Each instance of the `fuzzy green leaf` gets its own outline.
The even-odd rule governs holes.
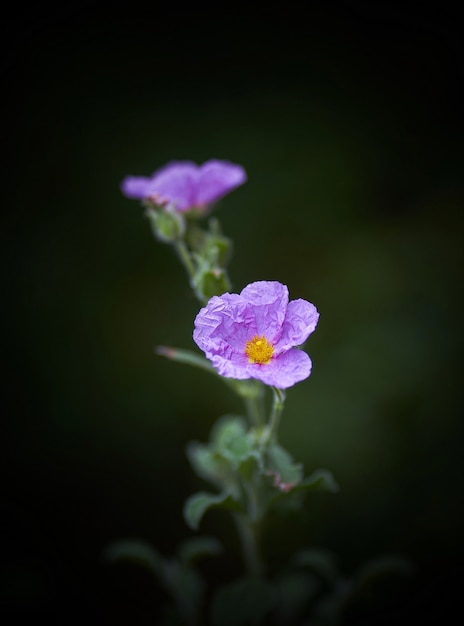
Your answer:
[[[216,485],[222,486],[227,473],[227,464],[224,460],[220,458],[211,444],[202,444],[198,442],[190,442],[187,446],[186,453],[194,471],[199,477]]]
[[[154,351],[158,354],[176,362],[190,365],[207,371],[215,375],[219,375],[208,360],[202,356],[192,351],[166,346],[158,346]]]
[[[314,471],[311,475],[303,480],[300,484],[295,487],[293,491],[326,491],[336,493],[339,491],[339,487],[332,474],[330,471],[324,469],[320,469]]]
[[[362,566],[355,576],[355,583],[357,587],[362,587],[369,584],[395,576],[410,576],[414,570],[412,563],[408,560],[401,556],[395,555],[387,555],[385,556],[376,558]]]
[[[299,484],[303,476],[303,466],[299,463],[295,463],[290,453],[281,446],[277,444],[272,444],[268,449],[267,454],[266,469],[269,475],[274,476],[276,485],[295,485]]]
[[[206,556],[215,556],[221,554],[223,550],[221,543],[216,538],[203,536],[205,537],[194,537],[183,542],[180,546],[178,550],[179,559],[182,563],[189,564],[193,563]]]
[[[339,571],[336,556],[330,551],[320,548],[309,548],[301,551],[296,554],[293,560],[295,566],[309,569],[319,576],[322,579],[329,584],[334,585],[339,575]]]
[[[104,554],[105,559],[111,562],[122,561],[128,561],[142,565],[153,572],[157,576],[161,578],[164,576],[164,563],[162,558],[154,548],[143,542],[135,540],[125,540],[110,545],[106,550]]]
[[[221,379],[224,383],[240,396],[244,398],[254,398],[259,396],[262,392],[262,384],[255,380],[239,380],[223,377],[217,372],[206,358],[192,351],[183,349],[166,346],[159,346],[155,348],[155,353],[165,357],[176,362],[193,366],[206,371]]]
[[[217,452],[230,463],[235,471],[240,463],[249,457],[253,450],[253,441],[247,431],[247,426],[244,418],[237,416],[223,416],[217,423],[213,429],[211,438]]]
[[[197,530],[200,522],[204,514],[210,509],[219,508],[240,511],[240,504],[228,493],[214,494],[203,492],[199,492],[189,497],[185,503],[183,512],[185,521],[192,529]]]
[[[264,624],[265,618],[275,606],[277,601],[276,591],[273,585],[265,580],[253,578],[246,578],[220,588],[213,599],[211,610],[211,621],[213,626],[243,626]]]
[[[245,419],[239,416],[227,415],[219,419],[212,430],[209,444],[203,444],[196,442],[190,442],[187,447],[187,455],[194,470],[200,477],[227,491],[234,494],[238,497],[240,490],[237,480],[239,476],[246,480],[250,480],[253,472],[263,464],[261,453],[252,434],[248,431]]]

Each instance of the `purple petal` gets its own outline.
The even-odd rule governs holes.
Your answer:
[[[288,301],[288,288],[279,282],[275,281],[257,281],[249,285],[243,289],[240,295],[253,306],[256,322],[257,334],[265,336],[271,344],[275,342],[276,338],[280,336],[282,326],[284,322]]]
[[[239,379],[248,379],[252,377],[249,370],[248,360],[245,354],[232,353],[229,358],[227,358],[218,354],[211,357],[211,362],[220,375],[230,378]]]
[[[310,358],[306,352],[296,349],[292,349],[272,359],[269,364],[256,364],[252,366],[254,369],[252,377],[257,379],[268,385],[281,389],[286,389],[307,378],[311,374],[312,363]]]
[[[244,351],[247,340],[254,336],[257,332],[253,310],[240,295],[227,293],[220,296],[215,296],[211,298],[205,307],[200,310],[194,322],[195,328],[193,335],[194,340],[209,358],[213,355],[219,355],[223,357],[229,357],[233,352],[244,356]]]
[[[121,186],[121,190],[124,195],[129,198],[142,200],[151,194],[152,186],[152,179],[147,177],[128,176],[123,179]]]
[[[172,162],[155,172],[151,180],[151,191],[153,195],[158,195],[173,204],[180,211],[186,211],[193,207],[195,203],[195,196],[199,171],[198,166],[194,163],[187,161],[183,162]]]
[[[240,165],[236,165],[226,161],[210,160],[200,167],[196,188],[195,199],[195,206],[200,207],[207,205],[218,200],[231,191],[245,182],[247,178],[245,171]]]
[[[295,346],[299,346],[303,344],[311,333],[315,330],[319,318],[319,314],[315,306],[307,301],[302,299],[298,299],[289,302],[286,312],[284,323],[283,323],[281,335],[275,346],[277,352],[285,351]]]

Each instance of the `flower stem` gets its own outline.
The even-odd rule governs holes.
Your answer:
[[[198,290],[195,283],[196,271],[194,263],[187,247],[184,240],[180,238],[173,241],[173,246],[179,258],[186,270],[190,280],[190,284],[196,296],[202,304],[206,304],[207,300]]]
[[[247,412],[251,422],[255,427],[259,427],[263,425],[262,404],[262,394],[260,393],[256,395],[245,397],[245,401]]]
[[[195,268],[187,247],[183,239],[177,239],[173,242],[173,246],[177,253],[188,274],[192,282],[195,275]]]
[[[236,514],[235,519],[242,546],[244,560],[247,572],[251,576],[263,577],[264,573],[264,568],[259,554],[257,533],[258,529],[257,524],[253,523],[251,519],[243,515]]]
[[[266,443],[269,443],[276,439],[278,427],[280,422],[280,417],[282,413],[284,407],[285,397],[285,393],[283,390],[273,387],[272,386],[273,394],[273,405],[268,427],[268,433],[266,439]]]

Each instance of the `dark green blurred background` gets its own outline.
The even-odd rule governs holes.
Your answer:
[[[438,11],[356,3],[308,3],[306,16],[293,4],[268,4],[265,11],[252,13],[246,3],[216,7],[185,5],[83,2],[77,7],[20,9],[5,23],[2,78],[4,97],[2,248],[5,382],[2,436],[4,468],[0,516],[4,525],[0,588],[2,608],[13,624],[45,617],[50,624],[154,624],[157,615],[146,578],[134,572],[109,573],[100,560],[106,544],[127,535],[151,541],[165,556],[173,553],[179,541],[192,535],[180,515],[184,499],[203,485],[192,476],[183,451],[189,439],[205,440],[215,418],[242,406],[217,380],[154,356],[153,347],[162,344],[193,348],[192,325],[198,306],[170,249],[154,242],[139,205],[122,197],[118,184],[126,174],[147,175],[169,160],[221,158],[244,164],[250,181],[221,202],[216,213],[236,247],[230,273],[237,291],[252,280],[273,279],[288,284],[291,296],[312,300],[321,312],[319,327],[306,345],[315,365],[311,378],[289,391],[280,440],[309,471],[322,466],[331,469],[342,487],[339,496],[312,496],[299,519],[273,520],[268,529],[268,551],[275,566],[298,545],[324,546],[337,552],[346,575],[377,554],[403,553],[416,563],[415,579],[381,609],[359,612],[352,623],[379,624],[448,619],[462,572],[462,322],[461,307],[463,122],[459,91],[462,81],[462,44],[457,11],[445,4]],[[215,579],[228,580],[241,570],[233,528],[223,514],[210,513],[201,531],[218,535],[227,547],[223,559],[211,568]]]

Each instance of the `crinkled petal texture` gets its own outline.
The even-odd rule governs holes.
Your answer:
[[[162,203],[172,203],[180,211],[185,211],[194,206],[195,206],[196,186],[198,171],[198,167],[195,163],[186,161],[187,162],[172,162],[155,172],[152,178],[152,194],[155,198],[159,198]]]
[[[128,176],[122,181],[121,190],[128,197],[141,200],[152,199],[158,204],[173,204],[177,210],[183,212],[195,208],[202,209],[206,206],[220,199],[228,193],[245,182],[247,178],[245,170],[240,165],[236,165],[226,161],[211,160],[200,166],[190,161],[173,161],[157,171],[150,177],[140,177]]]
[[[212,364],[222,376],[238,379],[255,378],[268,385],[283,389],[287,388],[308,377],[311,371],[311,360],[306,353],[295,348],[303,343],[316,327],[319,315],[313,304],[301,299],[288,302],[288,288],[277,281],[259,281],[246,286],[240,294],[225,294],[211,298],[205,307],[201,309],[195,320],[194,340]],[[273,346],[273,353],[269,362],[253,362],[246,354],[246,343],[263,336]]]

